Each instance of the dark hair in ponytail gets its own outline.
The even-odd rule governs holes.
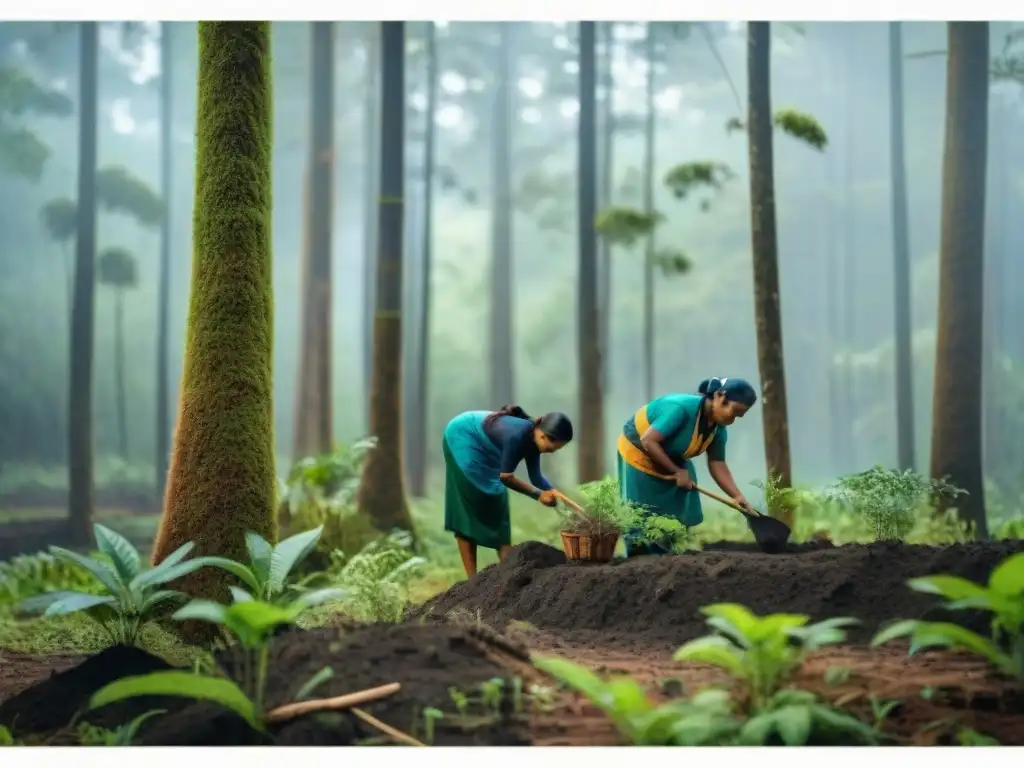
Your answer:
[[[484,426],[490,426],[499,418],[503,416],[510,416],[530,421],[535,421],[532,417],[528,415],[522,407],[514,404],[506,404],[496,411],[491,412],[485,419]]]
[[[532,418],[518,405],[508,404],[496,411],[489,413],[484,422],[485,427],[492,425],[496,420],[504,416],[509,416],[526,420],[531,422],[551,439],[561,442],[570,442],[573,437],[573,428],[570,418],[563,413],[557,412],[550,412],[539,418]]]

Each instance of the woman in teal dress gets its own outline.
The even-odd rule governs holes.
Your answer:
[[[727,427],[746,414],[756,402],[757,395],[748,381],[738,378],[710,378],[701,383],[697,394],[670,394],[655,399],[636,412],[625,424],[618,442],[618,477],[621,499],[647,508],[645,513],[678,519],[686,527],[698,526],[703,520],[700,496],[695,490],[696,474],[692,459],[707,452],[709,474],[729,497],[750,511],[750,506],[736,485],[726,461]],[[635,528],[624,536],[627,557],[645,554],[666,554],[667,550],[656,544],[643,541]]]
[[[477,547],[481,546],[497,550],[502,561],[507,556],[511,543],[511,534],[508,489],[528,496],[549,507],[557,505],[556,493],[541,471],[540,454],[554,453],[573,439],[572,423],[564,413],[552,412],[534,420],[518,406],[508,405],[497,411],[474,411],[461,414],[450,421],[445,430],[442,445],[446,468],[445,509],[445,529],[455,535],[467,577],[472,577],[477,571]],[[532,486],[515,476],[516,467],[525,462]]]

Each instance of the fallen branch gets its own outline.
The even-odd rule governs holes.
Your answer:
[[[427,745],[419,741],[408,734],[401,731],[377,719],[363,710],[353,707],[351,712],[370,726],[375,728],[398,742],[411,746],[425,747]]]
[[[382,699],[397,693],[400,689],[400,684],[397,682],[336,697],[298,702],[282,706],[269,711],[264,718],[265,723],[275,723],[289,720],[305,714],[322,711],[347,709]]]

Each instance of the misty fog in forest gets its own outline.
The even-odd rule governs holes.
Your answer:
[[[442,481],[441,433],[451,416],[515,401],[533,415],[557,409],[579,421],[577,348],[580,200],[596,199],[596,212],[616,206],[660,212],[656,246],[690,268],[654,270],[651,382],[644,375],[645,245],[598,238],[603,321],[604,468],[613,473],[616,437],[624,420],[653,395],[693,390],[709,375],[759,379],[754,307],[748,146],[744,133],[727,127],[747,117],[747,40],[743,23],[598,22],[596,26],[596,167],[578,171],[580,41],[577,23],[408,23],[406,27],[406,146],[402,379],[406,472],[425,467],[426,494],[438,496]],[[74,23],[0,23],[0,479],[0,498],[35,485],[67,485],[71,314],[82,121],[95,116],[97,194],[93,428],[95,486],[122,483],[157,496],[162,481],[173,423],[187,321],[194,199],[197,35],[195,23],[98,23],[94,103],[80,71],[82,36]],[[813,487],[873,465],[897,466],[897,446],[892,136],[893,29],[883,22],[772,24],[771,107],[812,115],[828,137],[820,149],[778,130],[774,138],[781,313],[794,484]],[[312,23],[273,23],[274,132],[273,209],[275,431],[281,473],[292,460],[301,343],[303,250],[329,219],[333,440],[347,443],[368,434],[369,309],[375,264],[381,123],[378,25],[344,22],[333,24],[333,71],[316,78]],[[987,167],[984,243],[984,374],[976,384],[985,414],[984,463],[989,515],[1018,515],[1024,447],[1024,337],[1014,295],[1024,281],[1024,228],[1011,225],[1024,199],[1024,73],[1006,66],[999,63],[988,92]],[[915,468],[927,474],[932,437],[947,60],[945,23],[899,24],[906,214],[910,283]],[[760,406],[730,430],[729,461],[742,489],[766,474]],[[328,195],[314,200],[307,188],[314,103],[333,107],[333,151]],[[663,180],[671,168],[708,163],[721,178],[681,197]],[[580,445],[574,444],[547,464],[552,479],[573,483]],[[991,23],[989,56],[996,61],[1015,39],[1013,24]],[[159,364],[161,253],[166,257],[166,372]],[[653,146],[653,201],[645,203],[645,152]],[[158,380],[165,375],[165,414],[158,415]],[[645,130],[649,101],[654,107],[653,133]],[[426,387],[416,380],[425,359]]]

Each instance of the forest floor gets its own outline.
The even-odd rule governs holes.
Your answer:
[[[560,690],[530,663],[531,655],[559,655],[605,675],[626,674],[643,683],[655,701],[695,692],[705,685],[727,682],[710,666],[670,661],[675,647],[708,632],[698,608],[716,602],[738,602],[761,614],[785,611],[809,614],[817,620],[839,615],[859,618],[845,645],[819,652],[804,665],[795,683],[873,723],[883,701],[897,701],[880,727],[900,744],[952,743],[959,728],[969,728],[1009,745],[1024,745],[1024,691],[992,676],[983,663],[962,655],[931,653],[908,657],[906,647],[866,648],[876,629],[896,618],[939,618],[933,598],[909,590],[904,582],[914,576],[947,572],[981,582],[1001,559],[1024,548],[1020,541],[938,547],[895,545],[805,546],[771,557],[736,545],[709,546],[702,552],[659,558],[641,558],[604,565],[569,565],[560,551],[533,541],[516,548],[511,557],[413,609],[403,624],[360,626],[339,619],[333,626],[287,633],[274,640],[268,684],[269,705],[289,702],[298,684],[327,664],[336,671],[320,695],[337,695],[397,681],[403,686],[396,695],[364,707],[369,714],[392,726],[439,745],[614,745],[622,742],[611,722],[587,702]],[[0,651],[0,722],[39,743],[73,743],[67,724],[99,686],[122,676],[168,667],[168,660],[141,650],[114,647],[87,658],[58,652],[44,655]],[[167,713],[146,722],[136,743],[176,745],[253,744],[261,739],[238,719],[213,705],[172,699],[127,702],[90,713],[90,723],[112,728],[147,710],[164,709]],[[381,734],[350,714],[301,717],[273,730],[272,741],[278,745],[366,743]],[[517,680],[516,692],[489,701],[485,691],[494,679]],[[988,630],[983,616],[957,619],[975,630]],[[444,714],[428,728],[422,712],[428,707]],[[221,665],[231,666],[231,657],[221,654]],[[843,676],[825,674],[843,668]]]

